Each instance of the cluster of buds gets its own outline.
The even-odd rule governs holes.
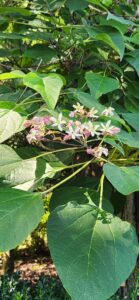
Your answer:
[[[106,147],[98,146],[94,148],[88,147],[88,142],[95,140],[101,140],[105,136],[113,136],[120,132],[120,128],[116,127],[111,124],[111,120],[106,121],[108,122],[103,123],[98,119],[104,116],[111,117],[114,113],[114,109],[111,107],[106,108],[100,115],[95,108],[88,110],[86,110],[83,105],[82,107],[78,102],[77,105],[73,105],[74,110],[69,113],[69,118],[66,120],[60,112],[57,117],[50,116],[40,117],[35,117],[31,120],[26,121],[25,127],[31,127],[31,128],[27,136],[28,143],[38,143],[38,142],[46,139],[47,135],[49,135],[54,131],[61,134],[61,141],[65,143],[69,141],[73,140],[79,143],[86,148],[87,153],[92,155],[96,157],[100,157],[103,155],[108,156],[108,150]]]

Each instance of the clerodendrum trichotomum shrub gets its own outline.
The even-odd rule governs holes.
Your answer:
[[[59,275],[72,300],[107,300],[128,277],[134,268],[139,250],[136,233],[133,225],[119,218],[120,212],[127,200],[127,196],[139,190],[139,88],[138,84],[139,66],[139,40],[138,1],[129,4],[125,1],[99,0],[58,0],[36,0],[32,1],[15,1],[8,2],[9,7],[0,7],[0,81],[0,237],[0,251],[6,251],[14,248],[21,243],[36,226],[44,213],[43,200],[49,193],[51,197],[49,209],[50,213],[47,229],[49,247]]]

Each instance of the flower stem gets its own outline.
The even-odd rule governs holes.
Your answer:
[[[103,173],[100,180],[100,197],[99,208],[102,209],[103,198],[103,194],[104,182],[105,176]]]
[[[47,190],[41,193],[43,194],[47,194],[51,192],[56,188],[63,184],[72,178],[77,174],[79,173],[89,165],[93,160],[92,158],[90,161],[85,162],[85,163],[82,167],[78,169],[73,173],[58,183]]]

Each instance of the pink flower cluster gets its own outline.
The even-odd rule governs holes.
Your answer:
[[[26,121],[25,127],[31,127],[31,128],[27,136],[28,143],[37,143],[42,140],[45,140],[45,137],[55,131],[61,134],[61,140],[66,143],[67,141],[74,140],[79,142],[83,146],[87,149],[87,153],[92,155],[96,157],[100,157],[104,154],[106,157],[108,154],[108,150],[106,147],[98,146],[94,148],[88,148],[88,143],[92,137],[99,140],[105,136],[113,136],[120,132],[120,128],[116,127],[111,124],[111,120],[106,121],[108,122],[103,123],[98,119],[104,116],[108,117],[114,115],[114,109],[110,107],[106,108],[100,115],[95,108],[90,109],[92,110],[87,110],[82,106],[78,103],[75,105],[73,105],[74,110],[69,113],[69,118],[64,118],[61,112],[55,117],[51,116],[39,117],[35,117],[31,120]]]

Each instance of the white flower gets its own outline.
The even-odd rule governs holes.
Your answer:
[[[32,142],[37,142],[44,138],[44,136],[45,132],[39,128],[32,128],[27,136],[27,139],[30,145]]]
[[[87,151],[87,154],[93,155],[97,158],[100,158],[102,155],[103,154],[106,156],[108,156],[108,149],[106,147],[98,146],[99,147],[91,148],[87,148],[86,153]]]
[[[112,136],[120,132],[120,128],[113,126],[111,126],[111,120],[110,120],[105,124],[101,124],[101,126],[100,130],[104,136],[106,134],[107,136],[107,134]]]
[[[98,112],[98,110],[97,110],[93,107],[87,114],[88,117],[91,118],[98,118],[98,115],[96,115]]]
[[[81,131],[77,128],[74,129],[72,126],[69,126],[68,130],[65,132],[70,136],[71,136],[72,139],[75,139],[80,137],[83,135],[79,132]]]
[[[100,158],[102,155],[103,154],[106,156],[108,156],[108,149],[106,147],[98,146],[99,147],[94,147],[96,148],[92,149],[92,153],[96,158]]]
[[[73,108],[75,109],[74,112],[74,116],[77,112],[78,113],[82,116],[84,116],[85,112],[84,106],[81,106],[79,102],[75,105],[73,105]]]
[[[90,121],[88,122],[83,124],[84,128],[85,129],[89,131],[92,137],[95,137],[93,136],[98,135],[98,132],[97,131],[100,126],[99,125],[95,125]]]
[[[102,115],[107,116],[113,116],[114,114],[114,108],[110,107],[106,108],[102,113]]]
[[[73,108],[78,112],[82,111],[84,108],[84,106],[81,106],[79,102],[78,101],[76,105],[73,105]]]
[[[57,119],[55,118],[54,117],[54,122],[52,126],[55,127],[56,127],[60,130],[58,131],[63,131],[63,125],[66,124],[66,121],[62,119],[63,117],[62,113],[59,113],[59,115]]]

